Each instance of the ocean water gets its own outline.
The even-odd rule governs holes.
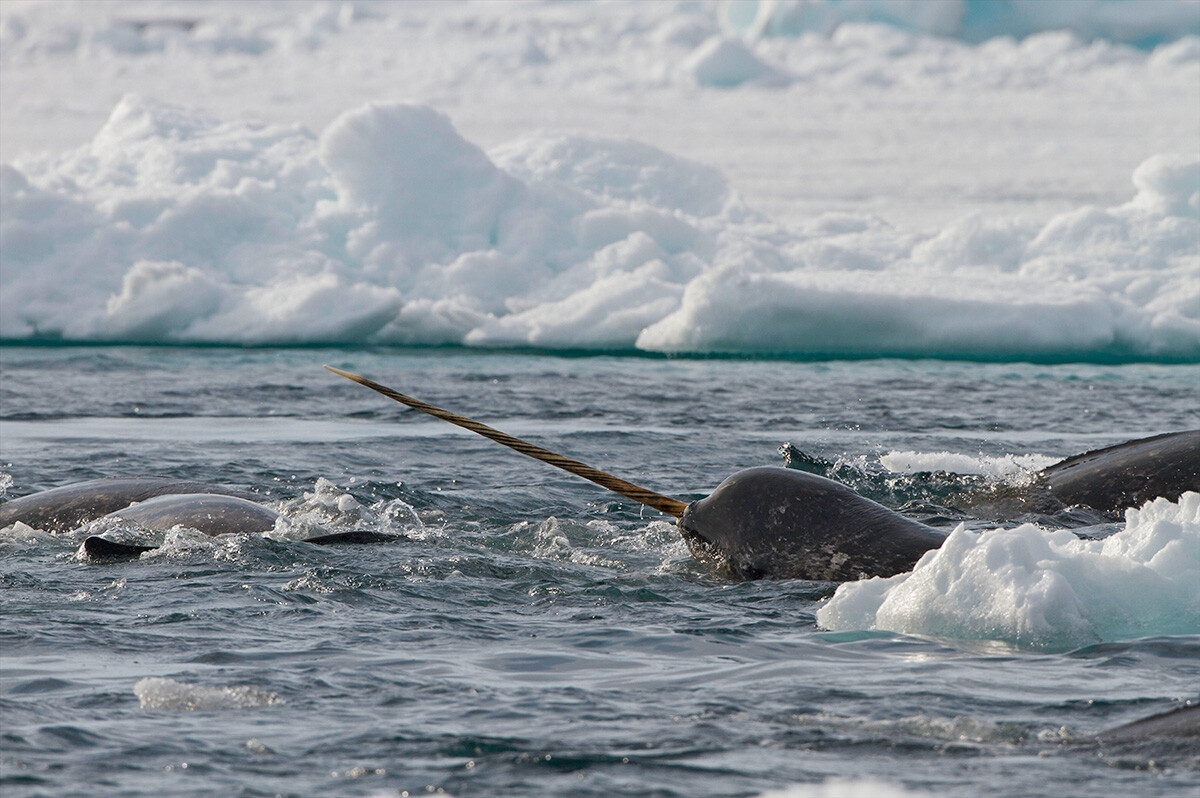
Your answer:
[[[790,795],[1179,796],[1200,786],[1200,760],[1193,746],[1096,747],[1087,736],[1198,697],[1200,630],[1056,643],[872,630],[825,631],[815,619],[837,586],[796,580],[736,582],[692,560],[672,527],[652,511],[387,400],[320,369],[322,362],[344,367],[680,499],[698,499],[739,467],[784,463],[784,444],[828,461],[862,492],[944,529],[1016,527],[966,518],[947,506],[942,484],[922,470],[953,466],[984,481],[1125,438],[1196,426],[1200,371],[1193,365],[1045,365],[909,360],[826,361],[639,357],[446,349],[7,346],[0,351],[0,467],[9,496],[98,476],[162,475],[212,481],[256,491],[305,529],[382,528],[406,534],[393,544],[328,548],[255,536],[209,540],[173,533],[161,550],[127,563],[93,563],[77,557],[78,538],[11,529],[0,535],[0,787],[5,795],[560,795],[749,796],[787,788]],[[1068,524],[1098,535],[1121,534],[1119,519],[1033,518],[1048,532]]]

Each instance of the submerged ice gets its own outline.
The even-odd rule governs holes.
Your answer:
[[[934,232],[903,230],[871,215],[831,212],[798,225],[779,224],[747,207],[718,171],[634,140],[579,134],[531,134],[487,152],[461,136],[444,114],[420,104],[372,103],[345,112],[317,136],[301,126],[218,120],[189,108],[131,95],[123,99],[90,143],[66,154],[29,157],[1,167],[0,336],[6,339],[235,343],[239,344],[348,342],[709,352],[1059,359],[1068,358],[1192,360],[1200,356],[1200,159],[1193,154],[1155,154],[1135,170],[1130,201],[1112,208],[1084,207],[1041,224],[972,215]]]
[[[1126,512],[1125,528],[1102,540],[1080,539],[1067,530],[1046,531],[1031,524],[977,533],[958,526],[941,547],[926,554],[909,573],[843,584],[817,614],[818,625],[832,631],[881,630],[949,638],[1004,641],[1023,647],[1061,650],[1103,641],[1127,640],[1150,635],[1200,634],[1200,495],[1191,491],[1174,503],[1161,498]]]

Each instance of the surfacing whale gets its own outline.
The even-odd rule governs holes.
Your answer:
[[[102,478],[50,489],[0,503],[0,529],[20,521],[31,527],[54,533],[68,532],[88,522],[154,497],[172,494],[210,494],[236,497],[246,500],[257,498],[253,494],[221,486],[185,480],[151,477],[134,478]]]
[[[681,534],[695,558],[712,563],[741,579],[777,577],[832,581],[846,581],[909,571],[926,551],[940,547],[946,535],[867,499],[843,484],[805,472],[777,467],[758,467],[737,472],[721,483],[708,497],[690,503],[677,523]]]
[[[925,552],[940,546],[946,535],[875,503],[839,483],[801,470],[768,467],[743,470],[726,479],[709,497],[691,503],[679,520],[680,530],[694,556],[723,564],[733,575],[746,579],[760,576],[842,581],[877,576],[890,576],[910,570]],[[1186,491],[1200,491],[1200,431],[1184,431],[1135,440],[1070,457],[1039,472],[1031,484],[1009,495],[1018,504],[1010,510],[1047,512],[1083,504],[1103,512],[1114,512],[1161,497],[1175,501]]]
[[[1191,702],[1170,710],[1131,722],[1100,733],[1094,738],[1101,744],[1119,744],[1140,743],[1148,740],[1163,739],[1192,740],[1194,745],[1200,745],[1200,703]]]
[[[1022,513],[1053,513],[1069,507],[1082,506],[1107,514],[1114,514],[1160,497],[1176,501],[1185,491],[1200,491],[1200,429],[1158,435],[1129,441],[1069,457],[1038,472],[1029,484],[1017,487],[1005,487],[970,498],[966,503],[968,509],[988,517],[1013,517]]]
[[[69,532],[97,519],[113,519],[148,531],[165,532],[177,526],[194,529],[210,536],[262,533],[274,529],[280,514],[256,500],[259,496],[232,488],[192,481],[148,477],[97,479],[42,491],[0,504],[0,529],[20,522],[34,528],[54,533]],[[84,539],[82,550],[92,558],[119,559],[134,557],[157,547],[113,541],[98,534]],[[320,545],[381,542],[396,539],[395,535],[362,530],[309,537],[303,541]]]
[[[694,557],[714,564],[738,578],[795,578],[834,582],[907,572],[925,552],[940,546],[946,535],[876,503],[841,484],[804,471],[768,467],[747,469],[730,476],[709,496],[689,504],[658,494],[450,411],[429,404],[352,373],[326,365],[327,369],[403,404],[475,432],[515,450],[575,474],[677,518],[679,529]],[[1176,499],[1186,490],[1200,490],[1200,431],[1157,436],[1071,457],[1042,472],[1040,487],[1061,502],[1086,501],[1108,506],[1127,506],[1160,496]],[[1125,474],[1139,474],[1133,487]]]

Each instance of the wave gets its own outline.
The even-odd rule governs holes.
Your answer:
[[[869,214],[829,213],[789,227],[747,208],[718,171],[633,140],[583,135],[534,134],[486,152],[461,136],[444,115],[422,104],[369,104],[341,114],[318,137],[301,127],[222,121],[185,107],[127,95],[89,144],[60,156],[30,158],[0,167],[0,337],[6,340],[272,345],[352,344],[429,345],[809,357],[930,357],[987,360],[1200,361],[1200,251],[1200,157],[1156,154],[1134,170],[1131,200],[1113,208],[1084,207],[1039,224],[973,215],[932,232],[905,231]]]

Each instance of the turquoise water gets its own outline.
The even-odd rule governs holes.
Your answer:
[[[12,477],[11,495],[98,476],[173,475],[244,487],[335,529],[394,520],[409,537],[389,545],[322,549],[302,543],[236,537],[171,546],[157,556],[122,564],[85,563],[73,556],[78,540],[11,534],[0,539],[0,782],[4,795],[388,795],[442,790],[457,795],[743,795],[836,778],[873,778],[905,789],[959,796],[1179,795],[1200,785],[1200,759],[1194,749],[1096,750],[1085,736],[1196,697],[1200,676],[1200,636],[1155,637],[1049,654],[978,642],[819,630],[812,616],[833,585],[798,581],[735,583],[697,563],[658,514],[395,404],[320,369],[323,362],[350,369],[670,495],[694,500],[738,468],[781,462],[785,442],[862,474],[860,489],[946,529],[961,520],[936,505],[937,495],[875,476],[879,456],[893,450],[1062,456],[1145,434],[1198,426],[1195,366],[977,364],[929,361],[804,362],[553,356],[456,350],[321,350],[11,347],[0,349],[0,471]],[[349,494],[366,510],[303,496]]]

